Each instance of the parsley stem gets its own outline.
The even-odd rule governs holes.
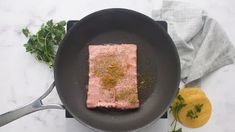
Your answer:
[[[49,31],[45,37],[45,41],[44,42],[45,46],[45,50],[47,58],[49,58],[48,54],[47,43],[47,38],[50,33]],[[49,61],[49,60],[48,59],[48,61]]]
[[[173,130],[175,130],[176,129],[177,121],[176,119]]]
[[[171,124],[170,126],[172,126],[176,120],[174,119]]]

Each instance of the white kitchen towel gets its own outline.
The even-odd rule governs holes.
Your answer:
[[[197,8],[192,5],[188,3],[177,1],[163,1],[162,9],[153,11],[152,16],[155,20],[165,20],[168,24],[168,33],[172,38],[177,48],[180,57],[181,65],[181,77],[182,81],[186,84],[199,79],[207,74],[220,68],[223,66],[230,64],[234,62],[235,54],[235,49],[229,40],[226,34],[218,23],[213,19],[207,16],[206,12],[201,9]]]

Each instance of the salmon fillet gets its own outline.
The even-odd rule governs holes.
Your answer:
[[[87,108],[92,108],[101,107],[123,109],[133,109],[139,107],[139,103],[137,87],[137,68],[136,64],[137,58],[136,52],[138,47],[134,44],[113,44],[111,45],[89,45],[89,78],[86,105],[87,103]]]

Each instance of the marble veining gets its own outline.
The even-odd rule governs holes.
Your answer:
[[[78,20],[92,12],[102,9],[118,7],[132,9],[150,16],[153,9],[159,9],[161,6],[162,0],[127,0],[98,0],[100,1],[88,0],[84,1],[80,0],[33,0],[23,0],[19,1],[9,0],[0,0],[0,14],[1,18],[0,25],[0,86],[1,90],[0,95],[0,114],[21,106],[37,98],[44,93],[53,81],[53,70],[51,70],[44,64],[34,59],[30,54],[25,52],[23,45],[26,41],[26,39],[21,32],[22,28],[27,27],[34,32],[41,26],[42,22],[52,19],[56,21],[73,19]],[[235,98],[234,93],[235,79],[235,64],[224,67],[215,72],[210,74],[202,79],[202,87],[209,97],[213,105],[213,110],[212,117],[206,125],[201,128],[195,129],[183,128],[185,132],[205,132],[209,131],[218,132],[234,132],[235,128],[233,127],[235,120]],[[54,131],[59,132],[75,132],[79,131],[86,132],[90,132],[91,130],[82,125],[74,119],[66,119],[63,110],[43,110],[24,117],[0,128],[0,132],[13,132],[17,131],[21,132],[39,132],[43,131],[48,132]],[[205,9],[211,17],[215,18],[222,26],[228,35],[231,41],[235,44],[235,7],[235,1],[231,0],[183,0]],[[154,132],[166,130],[171,120],[171,116],[168,120],[163,120],[155,123],[150,127],[142,131]],[[53,103],[61,103],[55,89],[47,98],[42,101],[46,104]]]

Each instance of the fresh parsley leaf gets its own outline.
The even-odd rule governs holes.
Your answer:
[[[197,115],[193,110],[189,110],[187,113],[187,117],[192,118],[190,119],[195,119],[199,117]]]
[[[203,106],[203,104],[196,104],[195,106],[194,104],[194,109],[189,110],[187,113],[187,117],[190,117],[188,118],[194,119],[198,118],[198,113],[200,113]]]
[[[203,104],[196,104],[194,107],[195,111],[199,113],[200,113],[203,106]]]
[[[26,28],[22,29],[23,34],[28,38],[28,40],[26,44],[24,44],[25,49],[26,47],[26,52],[29,52],[34,55],[37,59],[46,63],[51,69],[54,65],[54,63],[56,52],[55,50],[60,43],[63,39],[65,34],[65,27],[66,23],[65,21],[61,21],[57,23],[54,23],[53,20],[49,20],[44,24],[42,24],[40,29],[37,33],[33,34],[32,35],[28,29],[29,28]]]
[[[29,36],[29,31],[27,27],[23,29],[22,30],[22,31],[26,38],[27,37]]]
[[[180,95],[178,95],[177,98],[178,100],[183,102],[184,100],[184,98]]]
[[[178,129],[171,132],[182,132],[182,128],[180,128]]]

